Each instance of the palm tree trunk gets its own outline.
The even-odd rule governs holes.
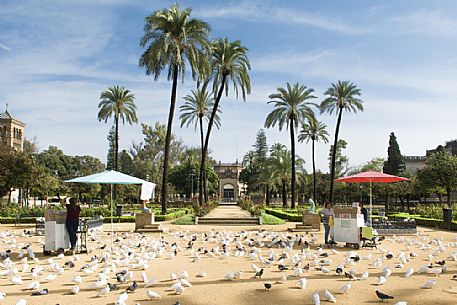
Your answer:
[[[202,166],[203,163],[204,165],[204,157],[203,159],[204,153],[204,142],[203,125],[203,121],[202,117],[199,117],[200,132],[201,144],[201,159],[199,175],[199,195],[198,202],[200,206],[203,202],[203,184],[204,186],[203,179],[203,170],[201,170]]]
[[[269,206],[270,204],[270,190],[269,185],[266,185],[266,206]]]
[[[174,114],[176,101],[177,89],[178,69],[178,65],[175,64],[173,71],[173,79],[171,96],[169,114],[167,128],[165,143],[164,158],[163,172],[162,183],[161,197],[162,205],[162,214],[165,215],[167,211],[167,206],[168,184],[168,177],[170,146],[171,142],[172,128]]]
[[[114,166],[114,170],[117,171],[118,171],[118,159],[119,141],[119,129],[118,125],[119,121],[119,117],[117,113],[116,112],[115,121],[115,149]],[[117,185],[114,185],[113,192],[113,199],[116,200],[117,200]]]
[[[336,126],[334,142],[332,154],[331,171],[330,189],[329,200],[332,205],[333,203],[333,197],[334,185],[335,173],[336,157],[337,147],[338,137],[340,126],[342,114],[342,108],[339,108],[339,110],[337,122]]]
[[[204,171],[205,167],[206,157],[208,152],[209,140],[212,128],[218,108],[223,92],[224,88],[224,84],[226,80],[227,75],[223,74],[220,86],[213,108],[210,119],[208,123],[208,127],[205,139],[204,147],[202,156],[202,160],[200,168],[200,171]],[[204,179],[204,185],[206,185],[206,175],[202,175]]]
[[[119,135],[118,120],[119,122],[118,114],[116,114],[115,121],[115,154],[114,167],[115,171],[118,171],[118,158],[119,140]]]
[[[294,130],[294,121],[292,116],[290,119],[290,130],[291,144],[292,164],[292,169],[291,190],[291,208],[295,208],[295,195],[296,179],[295,158],[295,151]]]
[[[288,207],[287,200],[287,196],[286,185],[284,182],[282,185],[282,195],[283,207],[286,208]]]
[[[316,198],[316,190],[317,192],[316,183],[316,178],[315,161],[315,141],[313,138],[312,143],[312,154],[313,172],[313,199],[315,203],[317,203]]]

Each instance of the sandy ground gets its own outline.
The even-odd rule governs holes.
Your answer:
[[[262,266],[258,259],[250,259],[247,254],[243,257],[234,257],[235,249],[234,242],[230,244],[230,257],[221,256],[211,257],[201,253],[199,262],[193,262],[194,259],[186,248],[188,241],[176,236],[176,232],[184,232],[189,239],[191,234],[198,233],[198,240],[194,245],[193,250],[203,246],[209,250],[221,245],[217,243],[204,242],[201,237],[201,233],[230,231],[239,232],[243,230],[252,236],[259,230],[274,231],[285,234],[287,227],[293,227],[292,223],[279,226],[232,227],[190,226],[180,226],[169,224],[163,224],[169,231],[163,234],[147,234],[146,238],[157,239],[162,237],[170,244],[175,241],[184,249],[175,256],[168,255],[173,252],[168,248],[161,257],[148,261],[149,267],[146,271],[149,278],[158,278],[157,284],[150,288],[145,288],[141,280],[141,270],[134,270],[134,278],[139,282],[139,287],[134,293],[130,294],[126,304],[162,304],[171,305],[178,301],[183,305],[195,305],[288,304],[313,304],[312,295],[314,291],[319,291],[322,304],[331,304],[323,299],[323,290],[327,289],[333,293],[338,304],[381,304],[374,292],[378,289],[396,298],[388,303],[393,304],[399,301],[405,301],[409,304],[457,304],[457,294],[446,292],[450,289],[457,292],[457,281],[452,280],[452,276],[457,273],[457,262],[447,260],[448,273],[436,276],[431,274],[414,274],[409,278],[402,277],[408,267],[419,268],[430,263],[425,257],[439,247],[436,242],[431,242],[429,249],[420,250],[419,245],[428,245],[432,239],[442,239],[445,251],[433,257],[433,262],[447,258],[451,252],[457,251],[457,233],[420,228],[420,236],[388,237],[380,244],[379,249],[392,251],[396,258],[401,250],[406,253],[415,252],[418,256],[407,263],[403,269],[395,269],[398,258],[384,261],[382,267],[374,268],[370,265],[374,259],[386,256],[381,250],[371,249],[358,250],[357,254],[361,257],[372,254],[372,260],[361,260],[353,266],[347,266],[346,270],[354,269],[359,277],[365,269],[370,275],[366,281],[351,281],[352,289],[347,294],[337,294],[338,289],[349,281],[343,276],[338,276],[335,272],[337,265],[342,264],[350,248],[337,248],[338,254],[332,254],[330,250],[325,249],[332,261],[329,274],[324,274],[313,267],[301,276],[308,279],[306,289],[299,289],[297,283],[300,277],[293,277],[294,270],[284,271],[288,278],[283,284],[276,283],[282,277],[275,261],[271,266],[266,267],[262,279],[256,279],[250,265]],[[103,297],[96,297],[97,291],[87,289],[89,285],[97,279],[97,273],[86,275],[78,270],[90,261],[90,257],[94,255],[101,257],[103,251],[98,248],[106,244],[105,252],[109,249],[110,237],[106,232],[111,228],[107,226],[100,240],[89,242],[92,253],[81,255],[74,268],[65,270],[56,280],[50,283],[42,283],[40,288],[48,288],[50,292],[47,296],[30,296],[31,292],[22,290],[31,282],[29,272],[18,272],[24,280],[23,286],[10,284],[8,277],[0,276],[0,292],[6,293],[6,297],[0,304],[15,304],[20,299],[26,299],[28,304],[114,304],[118,295],[130,284],[121,284],[121,291],[113,291]],[[26,226],[18,227],[1,225],[0,232],[13,232],[18,235],[15,239],[19,246],[30,244],[36,252],[40,266],[46,268],[49,257],[42,257],[40,241],[44,241],[44,237],[20,237],[21,230],[31,228]],[[189,274],[188,280],[194,285],[185,290],[183,294],[177,296],[169,287],[176,281],[170,280],[170,272],[178,273],[184,270]],[[69,293],[73,285],[70,280],[76,275],[81,275],[83,279],[80,294],[74,295]],[[384,285],[376,286],[377,280],[386,266],[391,266],[393,272]],[[114,224],[118,237],[134,229],[134,224]],[[11,236],[0,240],[0,251],[12,249]],[[243,271],[241,278],[230,281],[224,278],[228,272]],[[437,283],[433,289],[419,289],[428,279],[436,279]],[[146,293],[149,289],[161,294],[161,300],[149,300]],[[21,264],[16,258],[19,249],[13,249],[12,260],[16,262],[15,267],[21,270]],[[54,258],[61,266],[73,257],[67,256],[59,260]],[[300,253],[303,246],[295,246],[290,255]],[[267,259],[269,248],[263,247],[260,255]],[[271,291],[265,291],[263,283],[273,283]],[[203,271],[207,272],[207,277],[197,279],[196,274]],[[276,255],[282,254],[284,249],[272,248]],[[322,232],[314,235],[320,243],[322,239]],[[135,233],[130,233],[126,240],[134,240]],[[44,270],[39,279],[52,272]],[[116,283],[115,276],[112,272],[110,282]],[[311,248],[311,252],[316,252],[317,245]],[[406,241],[412,241],[409,250]],[[311,260],[302,262],[302,267]],[[30,267],[36,266],[29,260]],[[125,267],[117,267],[118,272]],[[247,252],[252,248],[246,246]]]

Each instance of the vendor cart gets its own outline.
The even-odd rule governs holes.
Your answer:
[[[63,252],[70,245],[69,238],[65,223],[66,219],[66,211],[56,211],[52,209],[47,209],[45,212],[45,243],[43,249],[43,253],[46,255],[50,255],[54,250],[59,254]]]
[[[361,227],[365,227],[363,214],[360,213],[360,209],[357,207],[335,207],[334,210],[335,215],[334,222],[334,238],[335,242],[346,243],[346,245],[351,246],[357,249],[361,246],[362,242],[361,235]]]

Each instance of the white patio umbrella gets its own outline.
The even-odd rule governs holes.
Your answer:
[[[135,185],[141,185],[144,183],[148,183],[150,182],[134,177],[112,170],[110,171],[106,171],[99,173],[67,180],[64,182],[75,183],[102,184],[111,184],[111,208],[110,206],[111,212],[111,242],[113,245],[113,234],[114,230],[113,219],[113,202],[112,189],[114,184]]]

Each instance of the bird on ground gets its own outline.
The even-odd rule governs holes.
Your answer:
[[[126,289],[126,292],[131,293],[135,291],[138,286],[136,281],[132,281],[134,282]]]
[[[394,304],[395,305],[407,305],[408,303],[404,301],[401,301]]]
[[[351,288],[351,284],[352,283],[348,282],[342,286],[339,290],[340,291],[338,292],[343,294],[348,292]]]
[[[0,301],[3,301],[5,299],[6,295],[6,293],[2,292],[0,292]]]
[[[47,288],[43,289],[38,291],[36,291],[31,294],[32,296],[36,296],[47,295],[49,292]]]
[[[264,283],[265,290],[268,291],[272,288],[272,284],[270,283]]]
[[[125,305],[128,298],[128,294],[125,292],[124,292],[118,296],[116,301],[115,305]]]
[[[151,278],[153,279],[150,279],[148,283],[145,284],[145,288],[151,287],[155,285],[157,283],[157,279],[155,278]]]
[[[339,275],[341,275],[343,272],[343,268],[341,267],[337,267],[336,269],[336,273]]]
[[[258,277],[260,280],[263,274],[264,270],[263,268],[261,269],[259,270],[261,271],[256,272],[255,277],[256,279]]]
[[[102,296],[106,296],[109,292],[110,290],[111,289],[107,286],[103,288],[98,291],[97,296],[98,297]]]
[[[278,265],[278,270],[282,272],[282,271],[289,270],[289,268],[281,264]]]
[[[441,266],[443,266],[447,263],[446,262],[445,260],[440,260],[442,261],[436,261],[435,263]]]
[[[423,289],[430,289],[434,286],[435,286],[437,282],[435,281],[437,280],[431,279],[429,280],[424,284],[420,287]]]
[[[384,276],[381,276],[378,278],[377,285],[383,285],[385,284],[387,280]]]
[[[39,289],[40,285],[39,281],[33,280],[35,281],[33,281],[24,289],[27,290],[34,290]]]
[[[297,284],[300,288],[301,289],[305,289],[307,284],[307,279],[305,278],[301,278],[298,282]]]
[[[26,305],[27,303],[28,302],[24,299],[21,299],[17,301],[16,304],[17,305]]]
[[[196,274],[196,277],[201,277],[202,278],[207,276],[207,273],[203,271],[204,272],[198,272],[200,273]]]
[[[382,301],[390,299],[394,299],[394,297],[383,293],[377,290],[375,291],[378,298]]]
[[[324,290],[323,294],[325,299],[330,302],[336,303],[336,299],[331,293],[329,290]]]
[[[316,291],[315,291],[312,296],[313,302],[314,305],[320,305],[320,297],[318,292]]]
[[[21,276],[12,276],[14,277],[10,278],[10,282],[15,285],[21,285],[23,284],[23,280],[22,280]]]
[[[146,296],[152,300],[155,299],[161,299],[161,297],[157,292],[150,290],[148,290],[146,294],[148,295]]]
[[[358,279],[359,280],[364,280],[368,279],[369,275],[370,274],[366,271],[364,271]]]
[[[181,304],[178,300],[177,302],[172,305],[181,305]]]
[[[356,278],[352,273],[348,272],[345,272],[345,277],[351,280],[352,280],[356,281],[357,280],[357,276]]]
[[[405,278],[409,278],[414,272],[414,268],[411,267],[407,269],[404,276]]]
[[[74,294],[75,294],[79,293],[80,289],[79,286],[76,285],[71,288],[71,293]]]
[[[107,283],[108,287],[109,287],[110,291],[115,291],[119,290],[119,287],[115,284]]]

